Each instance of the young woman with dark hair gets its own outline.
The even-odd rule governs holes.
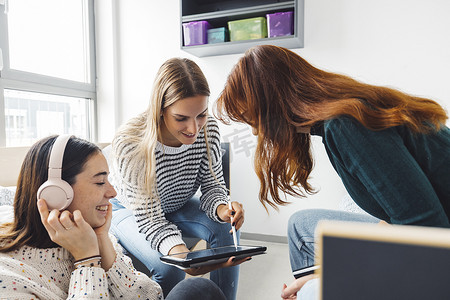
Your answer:
[[[62,160],[60,178],[68,184],[73,192],[73,199],[67,207],[61,210],[55,209],[49,211],[46,199],[37,199],[41,186],[49,177],[49,160],[53,153],[56,137],[48,137],[37,142],[30,149],[25,158],[20,171],[14,202],[14,218],[12,222],[0,224],[0,287],[2,299],[86,299],[164,299],[161,287],[145,275],[135,270],[130,259],[122,253],[121,248],[114,238],[108,234],[112,217],[112,206],[108,201],[117,195],[108,179],[108,166],[105,158],[97,146],[87,141],[73,137],[65,137],[67,143],[60,156]],[[197,278],[179,283],[166,298],[192,300],[206,297],[210,299],[225,299],[224,295],[216,285],[205,279]]]
[[[236,121],[249,124],[259,139],[255,156],[255,168],[261,184],[259,198],[263,205],[283,205],[288,203],[280,197],[280,191],[293,196],[305,197],[315,191],[308,181],[313,165],[313,159],[311,151],[311,135],[321,136],[329,158],[352,198],[362,209],[378,219],[368,217],[367,221],[374,222],[380,219],[393,224],[405,224],[444,227],[450,227],[450,130],[445,125],[447,114],[439,104],[430,99],[409,95],[394,89],[366,84],[346,76],[317,69],[291,50],[269,45],[264,45],[249,49],[233,69],[216,104],[216,115],[224,122]],[[306,243],[302,238],[303,234],[312,234],[318,219],[326,218],[352,220],[355,216],[341,212],[324,210],[298,212],[290,223],[291,258],[292,268],[307,267],[305,261],[314,261],[311,235]],[[300,249],[311,249],[299,254]]]

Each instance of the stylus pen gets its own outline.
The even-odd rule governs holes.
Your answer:
[[[234,245],[237,251],[237,245],[238,247],[237,241],[237,237],[235,225],[231,225],[232,227],[232,233],[233,237]],[[232,210],[233,210],[231,201],[229,199],[228,203],[229,209]],[[234,218],[232,217],[230,217],[231,221],[231,224],[233,224]]]

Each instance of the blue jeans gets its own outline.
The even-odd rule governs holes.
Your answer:
[[[315,230],[319,221],[324,220],[329,220],[355,222],[377,223],[381,220],[369,215],[335,210],[319,209],[308,209],[298,211],[291,216],[288,223],[288,241],[291,267],[293,271],[314,265]],[[318,299],[319,283],[319,279],[313,279],[305,285],[297,294],[298,299]]]
[[[111,231],[118,239],[120,244],[129,252],[145,265],[153,276],[152,277],[163,289],[164,295],[168,295],[174,286],[185,278],[186,273],[182,269],[165,264],[160,261],[161,253],[151,248],[150,243],[146,239],[144,234],[139,233],[132,211],[127,209],[120,204],[116,199],[109,200],[113,205],[113,214],[111,227]],[[205,240],[212,248],[224,246],[233,245],[233,240],[232,236],[229,232],[231,228],[230,224],[219,223],[209,219],[205,213],[199,209],[200,205],[200,201],[197,197],[193,197],[181,208],[174,212],[165,215],[166,219],[178,227],[181,231],[184,237],[195,237]],[[239,272],[239,266],[217,269],[210,273],[210,279],[221,289],[228,300],[232,300],[236,299]]]
[[[205,300],[226,300],[226,299],[222,291],[218,288],[216,284],[209,280],[201,277],[196,277],[192,278],[189,278],[178,283],[170,292],[165,299],[168,300],[196,300],[200,299]]]
[[[369,215],[335,210],[319,209],[309,209],[298,211],[291,216],[288,223],[288,232],[287,230],[289,248],[290,260],[292,271],[296,270],[314,265],[314,249],[315,239],[314,235],[318,222],[322,220],[348,221],[351,222],[361,222],[376,223],[381,220]]]

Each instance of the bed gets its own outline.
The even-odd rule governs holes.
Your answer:
[[[16,184],[21,165],[26,154],[30,147],[10,147],[6,148],[1,146],[0,151],[0,186],[6,187],[11,186],[15,186]]]
[[[10,147],[8,148],[0,147],[0,217],[0,222],[4,222],[12,220],[13,216],[12,205],[15,192],[15,187],[19,173],[20,168],[24,158],[29,148],[30,147]]]

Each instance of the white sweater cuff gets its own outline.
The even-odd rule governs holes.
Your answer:
[[[97,267],[83,267],[73,271],[70,279],[69,298],[74,298],[76,299],[82,295],[86,296],[87,295],[92,299],[109,298],[108,291],[108,284],[105,272],[103,268]]]
[[[173,235],[166,238],[161,242],[158,250],[164,255],[167,255],[172,248],[177,245],[185,245],[184,241],[182,240],[181,236],[177,235]]]
[[[221,200],[216,202],[215,202],[212,208],[215,213],[213,215],[212,213],[213,219],[213,220],[219,223],[220,223],[224,224],[228,222],[226,222],[222,221],[217,214],[217,210],[218,206],[223,204],[227,206],[229,202]]]
[[[130,258],[126,256],[122,256],[120,257],[116,257],[116,260],[110,269],[106,272],[113,295],[133,295],[134,298],[151,299],[162,299],[162,289],[157,283],[144,274],[137,271],[133,266]]]

